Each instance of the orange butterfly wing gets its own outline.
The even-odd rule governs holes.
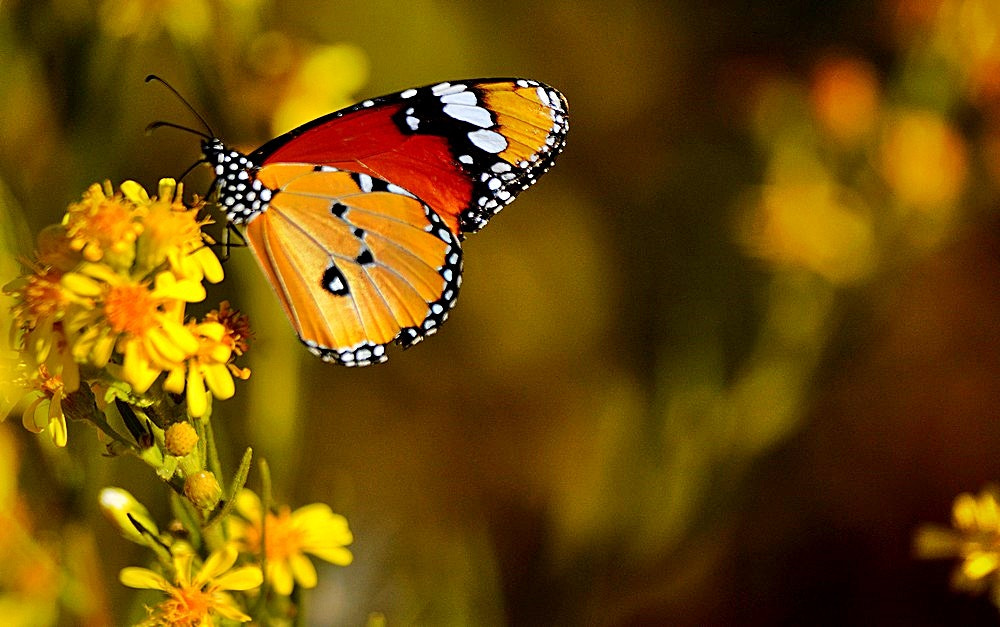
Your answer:
[[[460,287],[462,258],[459,242],[433,210],[402,188],[368,176],[310,164],[279,163],[261,167],[256,178],[273,192],[268,209],[248,220],[244,235],[279,298],[286,313],[304,344],[323,359],[346,365],[364,365],[385,361],[385,346],[393,341],[408,347],[436,331],[454,305]]]

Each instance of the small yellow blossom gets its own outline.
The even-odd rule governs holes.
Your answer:
[[[237,495],[236,508],[242,519],[234,517],[230,520],[232,536],[243,551],[255,554],[261,554],[261,540],[264,536],[267,565],[267,578],[277,594],[290,595],[296,583],[304,588],[314,588],[317,583],[317,572],[311,561],[306,557],[307,553],[334,564],[345,566],[351,563],[354,557],[346,547],[354,540],[344,516],[333,513],[327,504],[315,503],[300,508],[292,512],[288,506],[282,506],[275,512],[266,512],[266,535],[262,529],[262,505],[258,495],[245,488]]]
[[[107,262],[118,269],[131,266],[134,256],[134,243],[143,229],[142,219],[146,210],[115,192],[108,180],[103,186],[95,183],[85,192],[81,201],[70,206],[64,219],[64,223],[71,248],[80,252],[85,260],[93,262],[100,261],[108,257]]]
[[[223,302],[218,310],[211,311],[202,323],[190,323],[187,328],[198,339],[199,347],[191,357],[169,373],[164,383],[164,389],[179,394],[186,389],[186,397],[189,415],[196,418],[203,416],[207,409],[207,391],[215,398],[224,400],[232,397],[235,392],[234,376],[246,381],[250,374],[249,369],[237,367],[232,361],[234,355],[242,355],[247,349],[250,332],[246,316],[230,308],[228,302]]]
[[[231,544],[211,554],[201,567],[194,573],[195,556],[192,552],[176,550],[172,559],[173,573],[170,579],[149,569],[137,567],[129,567],[122,570],[119,577],[122,584],[133,588],[162,590],[169,597],[150,610],[150,616],[141,624],[151,626],[202,627],[216,625],[215,618],[221,618],[247,623],[251,619],[228,592],[252,590],[259,587],[263,580],[260,568],[256,566],[246,566],[234,568],[238,555],[237,551]]]
[[[22,414],[22,423],[25,428],[34,433],[39,433],[47,428],[54,443],[59,447],[63,447],[67,444],[68,435],[65,416],[63,411],[62,402],[66,392],[64,383],[59,375],[51,375],[45,365],[40,365],[31,381],[35,389],[31,394],[37,396],[24,410]]]
[[[927,524],[917,531],[914,544],[917,556],[929,559],[957,558],[961,561],[953,574],[952,584],[955,589],[976,593],[981,593],[989,590],[995,604],[1000,604],[1000,495],[995,488],[986,488],[977,495],[963,493],[957,496],[953,504],[951,528]]]
[[[81,299],[89,299],[89,306],[75,307],[67,316],[67,326],[73,345],[74,354],[78,361],[88,360],[100,368],[107,364],[115,350],[124,356],[123,377],[139,393],[145,392],[161,372],[175,367],[198,349],[198,341],[183,323],[184,303],[197,302],[205,298],[204,287],[197,280],[177,280],[169,271],[156,275],[152,288],[146,281],[138,281],[116,273],[102,264],[83,264],[78,270],[62,276],[62,285]]]
[[[122,194],[137,206],[145,208],[144,229],[137,242],[136,265],[134,274],[144,274],[154,270],[166,262],[177,277],[219,283],[224,275],[218,259],[212,250],[205,245],[212,242],[201,230],[204,225],[212,222],[207,218],[199,219],[198,214],[204,203],[197,201],[191,209],[183,204],[183,184],[177,183],[172,179],[161,179],[159,183],[158,196],[151,198],[139,184],[133,181],[125,181],[121,186]]]

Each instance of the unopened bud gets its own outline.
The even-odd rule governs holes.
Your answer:
[[[204,510],[211,510],[217,505],[222,495],[222,489],[213,472],[201,470],[187,477],[184,484],[184,492],[188,499],[197,507]]]
[[[186,456],[194,450],[198,440],[198,436],[195,430],[189,422],[178,422],[170,426],[165,433],[165,444],[167,452],[172,455],[179,457]]]

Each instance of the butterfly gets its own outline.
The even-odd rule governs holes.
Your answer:
[[[242,235],[265,274],[302,343],[323,360],[347,366],[363,366],[386,361],[386,347],[393,342],[407,349],[437,331],[455,305],[461,284],[464,235],[481,230],[492,217],[549,169],[564,146],[569,128],[567,100],[556,89],[531,79],[501,78],[442,82],[371,99],[311,121],[271,140],[247,155],[229,148],[211,132],[203,136],[202,155],[217,175],[212,187],[229,223],[242,229]]]

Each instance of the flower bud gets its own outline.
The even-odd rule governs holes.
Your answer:
[[[187,477],[184,484],[184,492],[187,497],[196,507],[206,510],[211,510],[217,505],[222,495],[222,489],[218,481],[212,472],[202,470]]]
[[[198,441],[198,436],[195,430],[189,422],[178,422],[170,426],[165,433],[165,444],[167,452],[171,455],[182,457],[187,455],[193,451]]]

